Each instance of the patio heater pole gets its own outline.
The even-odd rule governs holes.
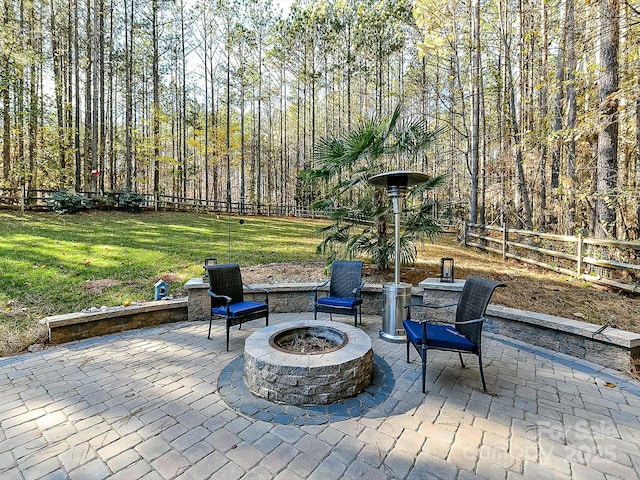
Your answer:
[[[371,177],[369,181],[372,185],[385,187],[388,194],[392,201],[395,221],[394,270],[394,283],[384,283],[383,290],[383,300],[382,327],[379,333],[379,337],[386,341],[399,343],[407,340],[401,323],[406,317],[405,305],[411,302],[411,284],[400,282],[400,216],[402,209],[402,202],[408,191],[408,188],[428,180],[429,176],[422,173],[398,170],[383,173]]]
[[[394,246],[394,283],[399,285],[400,281],[400,226],[400,215],[402,211],[402,201],[405,194],[400,187],[392,187],[387,190],[389,195],[392,200],[394,215],[394,222],[395,226],[394,233],[395,237]]]

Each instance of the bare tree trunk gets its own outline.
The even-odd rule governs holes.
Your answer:
[[[563,120],[562,115],[564,99],[565,63],[565,48],[559,48],[556,67],[556,93],[554,101],[554,114],[553,131],[556,136],[556,139],[552,148],[551,185],[551,189],[557,189],[559,185],[561,156],[562,152],[562,139],[558,136],[563,127]],[[567,29],[565,20],[562,27],[562,35],[561,42],[562,46],[566,46],[566,37]]]
[[[532,210],[527,186],[524,171],[522,153],[522,139],[519,124],[515,96],[515,86],[513,78],[513,72],[510,59],[510,49],[505,36],[505,64],[507,77],[508,93],[508,99],[511,116],[513,141],[514,141],[516,171],[517,187],[523,207],[523,226],[530,231],[533,227],[532,220]]]
[[[187,126],[186,106],[187,102],[186,71],[186,60],[187,62],[185,43],[186,42],[185,33],[184,4],[183,0],[180,0],[180,17],[181,39],[181,109],[182,125],[181,136],[183,161],[182,168],[182,188],[184,197],[187,198],[188,191],[188,163]]]
[[[107,151],[109,170],[109,188],[112,192],[115,188],[116,180],[115,127],[115,104],[114,100],[115,96],[115,87],[117,80],[114,85],[114,63],[113,34],[114,28],[113,23],[113,9],[110,9],[109,26],[109,53],[108,57],[109,71],[109,87],[107,111],[108,111],[108,123],[109,139]]]
[[[73,98],[74,108],[73,115],[73,119],[69,119],[69,126],[73,128],[73,136],[75,171],[75,188],[77,191],[81,190],[82,183],[81,170],[82,172],[81,162],[82,158],[80,136],[81,114],[80,101],[80,62],[79,35],[79,19],[78,2],[74,2],[74,9],[73,32],[73,54],[69,56],[73,59],[73,81],[69,81],[69,87],[75,90],[69,92],[69,99]],[[69,1],[69,8],[71,8],[71,1]]]
[[[472,44],[471,49],[471,124],[470,133],[469,166],[470,181],[469,190],[469,222],[476,224],[478,217],[478,176],[479,154],[480,116],[480,84],[481,80],[480,69],[480,13],[479,0],[472,0],[471,5]]]
[[[80,179],[84,188],[90,190],[92,185],[87,169],[93,167],[87,162],[91,162],[94,154],[93,143],[93,96],[94,92],[93,87],[93,68],[94,58],[93,56],[94,32],[91,7],[92,0],[87,0],[86,5],[85,26],[86,36],[86,48],[87,54],[85,59],[84,68],[85,91],[84,100],[84,128],[83,151],[83,163],[81,169],[76,171],[76,180]]]
[[[99,115],[100,111],[99,107],[100,101],[100,67],[99,54],[100,38],[102,34],[100,30],[100,16],[101,16],[99,0],[94,0],[93,5],[92,47],[92,60],[91,64],[92,72],[92,87],[91,102],[92,106],[91,113],[92,120],[91,121],[91,168],[90,185],[92,193],[96,193],[98,184],[98,165],[99,161],[98,156],[99,134]]]
[[[227,64],[226,79],[226,154],[226,209],[227,213],[230,213],[231,203],[231,177],[230,154],[231,112],[230,106],[231,98],[230,86],[231,80],[231,66],[230,62],[231,54],[231,38],[230,26],[228,26],[226,42],[226,60]]]
[[[129,10],[133,10],[133,4],[129,5],[129,0],[124,0],[125,51],[125,167],[126,171],[125,176],[125,186],[126,190],[132,190],[132,133],[133,111],[132,86],[132,77],[133,65],[132,50],[133,12],[131,12],[131,22],[129,19]]]
[[[19,181],[20,185],[25,185],[24,142],[24,119],[25,115],[24,100],[24,91],[25,87],[24,70],[25,65],[21,62],[16,62],[15,69],[15,133],[16,155],[15,164],[19,166],[20,172],[20,176]],[[24,6],[24,0],[19,0],[18,4],[19,14],[19,32],[16,39],[16,45],[19,51],[25,51],[25,37]]]
[[[27,179],[27,194],[37,185],[36,153],[38,142],[38,105],[39,99],[37,87],[38,79],[38,73],[36,69],[36,62],[31,62],[29,69],[29,105],[28,128],[28,146],[29,168]],[[35,11],[34,2],[29,3],[28,24],[29,31],[27,47],[30,53],[35,51],[38,43],[35,37],[36,33]]]
[[[2,73],[0,73],[0,90],[2,98],[3,108],[3,151],[2,156],[3,162],[2,171],[4,180],[8,181],[11,165],[11,116],[10,93],[10,47],[8,46],[1,52],[2,56]],[[10,25],[11,19],[11,0],[4,0],[3,5],[3,17],[2,21],[3,27]],[[52,32],[52,47],[56,38]],[[52,4],[52,25],[54,21],[53,18],[54,14]],[[61,105],[61,101],[55,103]]]
[[[572,234],[576,227],[576,177],[575,172],[576,150],[575,134],[574,131],[576,123],[576,99],[575,76],[576,63],[575,44],[575,14],[574,0],[566,0],[566,26],[567,30],[566,39],[567,71],[567,126],[569,137],[566,144],[567,148],[567,176],[569,183],[567,190],[568,201],[567,216],[567,221],[568,227],[572,230],[565,233]]]
[[[209,95],[208,48],[208,32],[207,34],[208,24],[207,10],[206,7],[203,11],[203,55],[204,75],[203,75],[205,95],[205,109],[204,113],[205,117],[205,139],[204,154],[205,198],[205,204],[208,208],[209,198],[209,136],[210,132],[209,121]],[[213,81],[211,84],[211,88],[213,88]]]
[[[636,98],[636,134],[635,169],[635,184],[636,192],[640,187],[640,94]],[[636,211],[635,213],[637,222],[636,233],[636,239],[640,233],[640,199],[637,198],[635,203]],[[639,62],[636,70],[637,80],[637,90],[640,91],[640,64]],[[640,56],[640,47],[638,53]]]
[[[487,139],[486,116],[485,100],[484,83],[481,76],[479,88],[480,122],[480,138],[482,139],[479,172],[479,195],[478,218],[480,224],[484,225],[486,222],[486,186],[487,182],[486,175],[487,149]],[[481,56],[480,58],[479,72],[482,72],[483,65]]]
[[[616,195],[617,177],[618,109],[618,100],[615,95],[618,89],[619,64],[618,59],[619,33],[619,0],[601,0],[600,5],[600,54],[601,62],[599,86],[599,96],[601,120],[601,127],[598,140],[597,179],[597,205],[596,209],[597,221],[595,234],[597,238],[616,237],[616,208],[617,200]]]
[[[540,74],[541,83],[539,96],[540,118],[540,135],[542,139],[540,143],[540,168],[539,172],[540,180],[540,194],[539,211],[538,213],[540,224],[546,226],[547,204],[547,179],[546,172],[547,166],[546,159],[548,152],[545,136],[548,132],[547,125],[548,103],[548,89],[546,80],[547,76],[548,54],[548,23],[547,4],[546,0],[541,0],[540,5],[542,20],[542,37],[541,41],[542,49],[540,63]]]
[[[99,76],[98,80],[99,84],[98,96],[99,108],[99,115],[97,120],[99,125],[98,153],[97,167],[99,174],[99,178],[98,187],[100,192],[104,194],[104,174],[106,145],[105,96],[105,9],[104,0],[99,0],[98,6],[99,12],[99,22],[98,53]]]
[[[51,44],[53,60],[54,78],[54,91],[57,119],[57,143],[60,173],[60,184],[64,186],[66,183],[66,153],[65,145],[66,141],[65,132],[63,97],[64,82],[62,69],[63,57],[59,34],[57,26],[55,0],[50,0],[51,12]],[[8,152],[10,143],[6,141],[3,145],[3,158],[5,150]],[[3,159],[3,164],[8,165],[9,157],[8,153],[6,159]],[[5,128],[9,128],[7,122]],[[8,177],[8,169],[6,174]]]
[[[153,43],[152,62],[153,104],[152,108],[153,162],[153,183],[154,203],[159,193],[160,171],[159,165],[160,153],[160,89],[159,66],[158,24],[158,0],[152,0],[152,29]],[[206,81],[206,66],[205,68],[205,83]],[[206,155],[206,145],[205,147],[205,157]],[[206,55],[205,57],[205,66],[206,64]]]
[[[262,80],[262,53],[263,43],[262,34],[258,39],[258,91],[257,114],[256,156],[255,160],[257,168],[254,174],[256,178],[257,193],[256,202],[259,209],[261,205],[262,195],[261,187],[262,167],[262,144],[261,140],[262,122],[262,91],[263,87]],[[244,177],[243,179],[241,196],[244,198]]]

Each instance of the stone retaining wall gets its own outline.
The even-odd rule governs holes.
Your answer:
[[[269,292],[269,299],[270,313],[313,312],[314,296],[313,290],[318,283],[286,283],[275,285],[251,285],[256,288],[267,288]],[[193,321],[209,320],[210,299],[207,292],[209,284],[201,278],[193,278],[185,284],[188,294],[188,320]],[[366,284],[362,290],[362,315],[380,315],[382,311],[382,286],[375,284]],[[246,300],[264,301],[264,292],[253,293],[248,289],[244,289],[244,295]],[[413,293],[415,301],[420,301],[422,294],[422,288],[415,288]],[[323,290],[328,292],[328,287]]]
[[[636,371],[636,360],[640,358],[640,334],[608,327],[600,332],[602,326],[574,320],[494,305],[488,305],[485,332],[498,334],[591,361],[621,371]],[[184,321],[208,321],[210,300],[207,293],[208,285],[200,277],[187,282],[188,298],[156,301],[128,307],[121,307],[93,313],[72,313],[43,318],[40,322],[49,326],[49,342],[59,343],[165,323]],[[311,312],[313,308],[313,288],[317,285],[310,283],[266,285],[270,292],[270,311],[274,313],[291,312]],[[435,279],[427,279],[413,289],[413,301],[439,304],[456,303],[465,281],[442,283]],[[382,315],[382,285],[365,285],[363,292],[363,315]],[[455,307],[435,310],[437,318],[452,321],[455,312]],[[414,319],[425,314],[425,309],[415,309]],[[251,299],[253,294],[246,292],[247,299]]]
[[[640,358],[640,334],[608,327],[598,333],[602,329],[600,325],[549,315],[490,304],[487,310],[484,331],[498,334],[580,358],[592,361],[601,365],[625,372],[637,371],[635,360]],[[461,280],[454,283],[443,283],[431,277],[418,284],[424,291],[424,302],[437,304],[456,303],[465,282]],[[455,314],[455,308],[435,310],[440,319],[452,321]]]
[[[50,343],[60,343],[129,330],[138,328],[183,321],[187,321],[187,298],[147,302],[142,304],[125,307],[117,307],[95,312],[77,312],[46,317],[38,322],[48,327]]]
[[[484,331],[495,333],[576,357],[588,360],[619,371],[639,373],[638,365],[633,361],[640,358],[640,335],[630,332],[609,327],[598,333],[602,326],[549,315],[515,309],[491,304],[487,310],[487,318]]]

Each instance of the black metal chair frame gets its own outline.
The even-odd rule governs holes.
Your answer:
[[[314,287],[314,319],[317,319],[317,312],[329,313],[332,321],[332,314],[349,315],[353,315],[354,319],[354,324],[357,328],[358,322],[358,314],[360,317],[360,324],[362,324],[362,317],[361,308],[362,302],[361,291],[365,282],[361,280],[362,274],[363,262],[359,261],[337,260],[333,260],[331,268],[331,277],[322,284]],[[318,304],[319,297],[318,293],[329,284],[329,290],[328,295],[324,298],[340,298],[353,300],[354,307],[349,307],[341,306],[338,301],[336,305]]]
[[[458,352],[462,368],[466,368],[461,353],[470,353],[478,356],[480,375],[484,392],[487,392],[482,360],[482,331],[487,306],[495,289],[507,285],[490,279],[472,276],[467,279],[457,303],[442,305],[435,305],[416,303],[406,305],[407,311],[407,321],[422,324],[422,336],[420,344],[413,344],[421,358],[422,390],[423,394],[426,389],[426,372],[427,350],[431,349]],[[432,323],[447,323],[445,322],[429,322],[428,318],[415,321],[411,321],[411,308],[418,307],[435,309],[451,307],[457,305],[453,327],[474,345],[471,349],[446,348],[430,343],[427,333],[427,324]],[[411,362],[409,357],[411,340],[407,334],[407,362]]]
[[[269,326],[269,293],[267,289],[253,287],[243,284],[239,264],[221,264],[219,265],[206,265],[206,269],[210,284],[208,291],[211,299],[210,318],[208,337],[210,339],[212,325],[214,318],[224,318],[226,323],[226,350],[229,351],[229,336],[231,326],[239,325],[240,329],[243,323],[260,318],[266,318],[266,326]],[[244,288],[252,291],[265,293],[265,302],[244,302]],[[235,311],[233,306],[241,303],[246,303],[244,310]]]

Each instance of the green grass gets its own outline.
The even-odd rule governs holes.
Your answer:
[[[239,218],[219,215],[164,212],[137,214],[95,212],[65,216],[48,213],[0,213],[0,356],[20,350],[43,335],[42,329],[37,327],[37,320],[45,316],[76,311],[93,306],[117,306],[129,301],[147,301],[153,299],[155,282],[162,277],[170,285],[170,296],[185,296],[184,283],[190,278],[202,275],[204,258],[217,256],[219,263],[236,262],[244,266],[267,263],[320,260],[314,249],[321,240],[316,230],[321,224],[317,221],[283,218],[243,217],[241,222]],[[100,280],[109,286],[98,290],[89,288],[93,281]]]

